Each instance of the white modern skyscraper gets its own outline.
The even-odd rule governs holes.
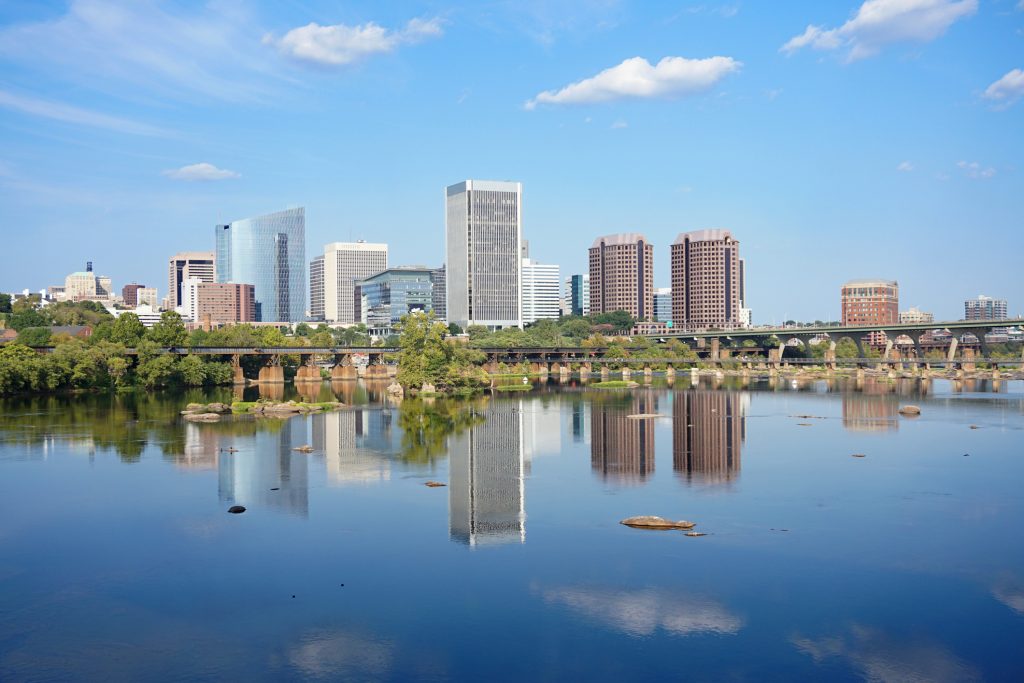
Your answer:
[[[329,322],[346,324],[360,322],[360,315],[355,303],[355,282],[369,277],[387,269],[388,251],[388,244],[358,242],[338,242],[325,245],[323,267],[323,287],[324,319]]]
[[[310,283],[310,318],[315,321],[320,321],[324,320],[324,255],[319,255],[310,261],[309,267]]]
[[[542,264],[528,258],[524,258],[521,265],[522,271],[521,277],[522,289],[522,319],[524,324],[529,324],[541,319],[558,319],[560,311],[560,270],[558,265],[550,264]]]
[[[522,184],[514,182],[467,180],[446,188],[446,249],[447,319],[465,328],[471,325],[482,325],[492,329],[522,326],[521,273],[522,226],[521,222]]]

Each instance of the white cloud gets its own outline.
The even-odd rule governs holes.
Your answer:
[[[911,162],[907,161],[902,161],[896,168],[896,170],[902,172],[910,172],[914,170],[914,166]]]
[[[886,45],[903,42],[929,42],[944,34],[953,23],[974,14],[977,9],[977,0],[866,0],[851,19],[838,28],[828,29],[810,24],[803,33],[792,38],[780,48],[780,52],[791,53],[805,47],[822,50],[846,49],[848,62],[875,55]]]
[[[628,128],[628,123],[623,120],[617,120],[611,124],[610,129],[623,129]]]
[[[441,19],[435,18],[427,20],[417,19],[410,20],[402,30],[389,30],[373,22],[352,26],[341,24],[322,26],[314,22],[291,30],[278,40],[270,35],[264,36],[264,43],[275,44],[282,53],[294,59],[319,65],[332,67],[348,65],[373,55],[391,52],[401,45],[415,43],[427,38],[437,37],[443,34]]]
[[[653,66],[645,59],[640,57],[631,58],[592,77],[571,84],[557,91],[544,91],[525,103],[526,109],[534,109],[537,104],[589,104],[628,98],[670,98],[694,94],[711,88],[727,75],[740,70],[742,63],[729,57],[716,56],[703,59],[689,59],[681,57],[666,57]]]
[[[986,88],[983,96],[988,99],[999,101],[1009,105],[1024,97],[1024,70],[1018,68],[1010,71]]]
[[[996,175],[996,170],[991,167],[984,167],[978,162],[969,162],[962,160],[957,163],[957,167],[961,169],[969,177],[975,179],[988,179]]]
[[[207,162],[193,164],[184,166],[180,168],[164,171],[163,175],[175,180],[190,181],[215,181],[239,178],[240,174],[231,170],[221,169]]]
[[[138,135],[156,136],[169,134],[160,128],[62,103],[28,97],[0,90],[0,106],[9,109],[32,115],[74,124],[107,129],[117,132]]]

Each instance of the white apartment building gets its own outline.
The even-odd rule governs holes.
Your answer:
[[[522,318],[523,324],[529,324],[541,319],[557,319],[560,314],[560,270],[558,265],[550,264],[543,264],[528,258],[523,258],[521,266]]]
[[[465,329],[471,325],[482,325],[492,329],[522,326],[523,318],[521,291],[522,240],[522,184],[517,182],[466,180],[446,188],[446,252],[447,318]]]
[[[355,282],[359,281],[386,270],[388,266],[388,245],[381,243],[368,243],[364,241],[355,242],[336,242],[325,245],[323,263],[323,317],[327,322],[347,324],[361,322],[361,314],[355,300]]]

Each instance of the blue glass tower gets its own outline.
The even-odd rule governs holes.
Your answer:
[[[216,281],[250,284],[254,286],[256,320],[263,322],[296,322],[306,318],[306,269],[304,223],[304,208],[300,207],[257,217],[235,221],[229,224],[216,226]]]

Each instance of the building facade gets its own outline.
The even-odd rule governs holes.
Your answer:
[[[443,264],[442,266],[431,270],[432,294],[432,305],[435,316],[438,320],[447,321],[447,305],[446,268]]]
[[[336,242],[325,245],[323,267],[324,297],[324,319],[329,322],[347,324],[362,322],[356,299],[355,286],[357,282],[387,269],[388,249],[387,244],[358,242]]]
[[[296,322],[305,318],[307,288],[305,246],[305,221],[304,208],[300,207],[216,226],[216,281],[223,283],[244,283],[254,285],[256,322]]]
[[[655,288],[654,293],[654,320],[658,322],[663,322],[667,323],[672,320],[671,299],[671,288]]]
[[[964,320],[999,320],[1008,318],[1008,308],[1007,301],[1002,299],[995,299],[984,295],[980,295],[975,299],[969,299],[964,302],[965,313]]]
[[[432,269],[425,267],[407,266],[391,268],[358,282],[356,288],[359,292],[361,300],[360,307],[365,313],[364,320],[371,334],[378,336],[390,335],[403,316],[415,311],[428,313],[432,310],[433,298]]]
[[[185,281],[191,278],[204,282],[215,282],[215,261],[213,252],[180,252],[171,257],[168,262],[168,309],[176,309],[182,305],[182,286]]]
[[[312,259],[309,264],[310,286],[310,318],[314,321],[324,321],[324,255],[319,255]]]
[[[140,284],[133,283],[124,286],[122,289],[122,298],[123,304],[127,307],[133,308],[138,305],[138,291],[145,288],[145,286]]]
[[[144,287],[138,290],[136,305],[146,305],[154,309],[158,308],[158,292],[156,287]]]
[[[204,324],[225,324],[255,322],[256,311],[254,289],[253,285],[233,283],[211,283],[199,282],[194,285],[195,321]]]
[[[567,315],[581,316],[590,315],[590,278],[589,274],[577,274],[566,277],[565,282],[565,297],[564,310]]]
[[[671,247],[672,320],[675,327],[690,329],[724,328],[739,327],[742,321],[741,312],[743,271],[739,254],[739,243],[727,229],[710,229],[679,234]]]
[[[446,187],[446,269],[447,319],[465,329],[471,325],[482,325],[492,329],[522,326],[521,273],[522,256],[522,184],[517,182],[468,180]]]
[[[843,285],[841,291],[842,316],[841,321],[843,326],[855,326],[890,325],[898,322],[899,318],[898,282],[894,281],[880,280],[853,280]]]
[[[653,318],[653,247],[641,233],[623,233],[596,238],[589,251],[590,313],[594,315],[622,310],[639,319]]]
[[[560,270],[558,265],[550,264],[543,264],[528,258],[524,258],[521,265],[522,273],[521,295],[522,299],[522,319],[524,324],[530,324],[542,319],[558,320],[560,313]]]
[[[927,312],[923,312],[916,307],[912,307],[908,310],[899,312],[898,318],[900,323],[909,324],[913,324],[930,323],[934,322],[934,314]]]

